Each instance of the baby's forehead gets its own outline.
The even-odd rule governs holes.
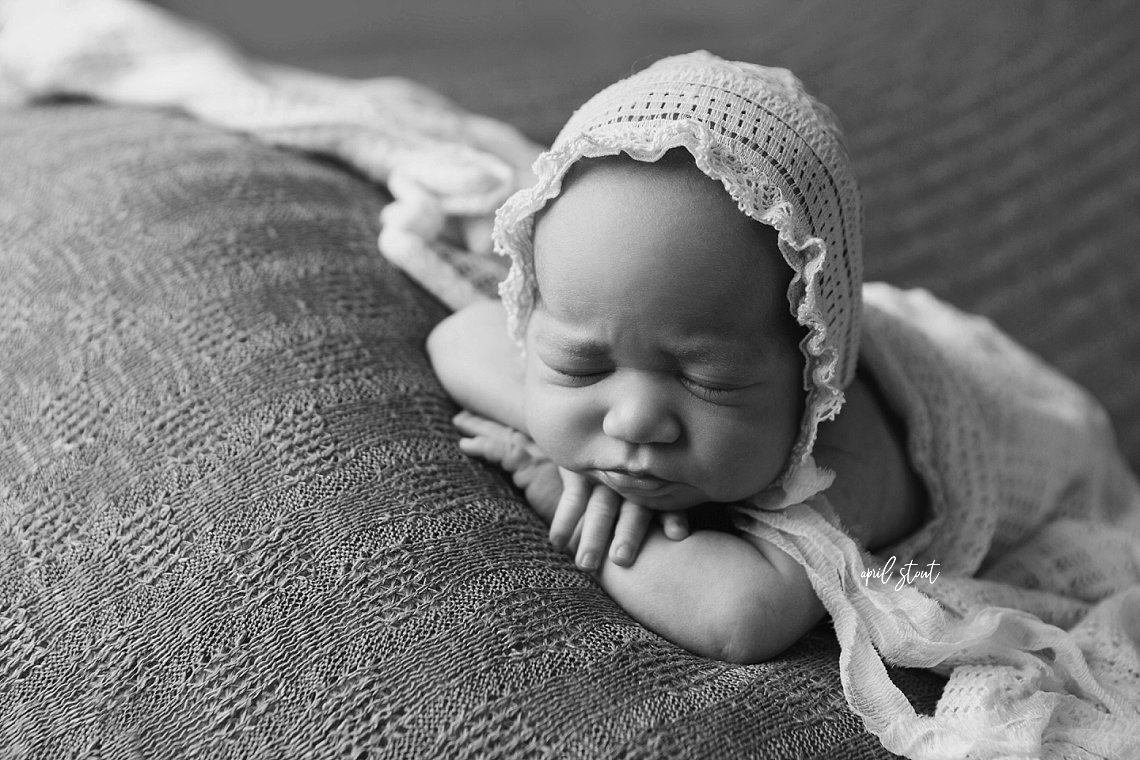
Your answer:
[[[533,243],[537,258],[552,236],[580,234],[582,226],[596,225],[600,217],[624,213],[632,219],[658,217],[659,223],[680,225],[710,235],[729,227],[740,237],[768,236],[775,240],[775,230],[748,217],[721,183],[701,172],[685,148],[669,150],[655,162],[639,161],[623,154],[579,160],[570,167],[563,178],[560,191],[536,213]]]
[[[541,308],[544,302],[556,311],[574,310],[580,302],[619,290],[621,295],[647,304],[642,317],[653,318],[649,306],[659,306],[658,319],[664,326],[675,316],[678,303],[700,301],[703,305],[704,320],[731,334],[733,320],[780,322],[789,315],[787,291],[793,272],[781,255],[776,230],[747,216],[719,182],[703,174],[690,160],[652,163],[617,159],[584,161],[563,186],[560,194],[537,223],[534,239],[535,303]]]

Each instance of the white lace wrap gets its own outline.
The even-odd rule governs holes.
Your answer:
[[[889,750],[911,758],[1140,758],[1140,486],[1119,453],[1105,413],[1086,392],[1010,340],[985,319],[965,315],[921,291],[903,292],[878,282],[864,287],[863,359],[907,423],[909,453],[931,496],[932,518],[919,532],[874,558],[862,554],[850,537],[821,516],[829,511],[823,495],[782,510],[749,509],[739,526],[780,547],[807,568],[813,587],[831,615],[841,647],[840,673],[848,702]],[[889,678],[883,662],[942,671],[950,676],[934,716],[919,716]],[[902,567],[909,562],[932,575],[903,577]]]
[[[0,105],[60,95],[80,95],[111,103],[176,108],[204,122],[250,135],[269,144],[336,157],[373,179],[385,183],[396,200],[383,209],[380,245],[387,257],[422,283],[445,279],[449,270],[439,264],[431,248],[449,226],[469,250],[489,250],[491,217],[498,205],[518,187],[530,181],[529,166],[540,149],[510,125],[466,111],[426,87],[402,78],[348,79],[268,63],[248,56],[213,31],[186,21],[161,8],[136,0],[0,0]],[[441,295],[449,301],[468,301],[477,296],[469,283],[453,279]]]
[[[777,229],[780,248],[794,275],[788,294],[790,309],[807,332],[803,345],[807,402],[803,424],[780,485],[792,491],[796,480],[820,481],[811,454],[819,422],[837,414],[857,363],[862,272],[861,239],[861,203],[835,116],[807,94],[800,82],[787,70],[727,61],[702,51],[663,60],[593,96],[569,119],[552,146],[535,163],[536,184],[513,195],[498,211],[493,237],[497,251],[511,258],[511,270],[500,290],[511,328],[519,341],[535,303],[536,287],[533,259],[534,215],[559,194],[564,173],[579,159],[624,153],[640,161],[655,161],[672,148],[685,147],[701,171],[721,183],[747,216]]]

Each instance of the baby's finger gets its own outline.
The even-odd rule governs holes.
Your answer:
[[[598,569],[613,534],[613,530],[620,508],[621,497],[607,487],[599,485],[594,488],[587,504],[585,513],[582,519],[582,532],[576,556],[576,564],[583,570],[592,571]]]
[[[460,438],[458,444],[461,451],[465,454],[484,459],[489,459],[488,450],[491,445],[490,439],[480,436],[467,438]]]
[[[509,428],[503,428],[509,433],[495,436],[478,435],[468,438],[460,438],[459,447],[465,454],[479,457],[508,471],[513,473],[520,469],[533,458],[532,443],[524,434]]]
[[[611,545],[610,557],[615,564],[628,567],[633,564],[639,549],[645,538],[652,515],[651,510],[629,501],[625,501],[622,505],[613,533],[613,539]]]
[[[505,428],[508,432],[505,438],[499,438],[500,460],[502,467],[511,472],[515,472],[533,461],[535,455],[539,453],[533,443],[525,434],[511,428]]]
[[[566,548],[574,537],[586,507],[593,485],[589,480],[576,473],[561,469],[563,490],[551,522],[549,537],[552,544],[559,550]]]
[[[574,530],[569,540],[566,544],[565,549],[571,554],[576,555],[581,536],[582,521],[579,521]]]
[[[473,435],[475,436],[460,439],[458,444],[461,451],[468,455],[481,458],[493,464],[506,468],[506,463],[511,454],[511,445],[508,438]]]
[[[512,429],[493,420],[463,409],[452,418],[452,423],[463,433],[468,436],[479,436],[496,437],[508,435]]]
[[[665,512],[661,513],[661,518],[664,531],[667,537],[673,540],[682,540],[690,535],[690,528],[687,513],[679,511],[677,512]]]

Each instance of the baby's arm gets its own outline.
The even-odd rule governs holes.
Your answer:
[[[636,563],[631,568],[603,560],[596,576],[604,589],[635,619],[677,645],[704,656],[739,662],[756,662],[771,658],[787,648],[819,621],[823,611],[801,567],[785,554],[760,539],[711,530],[699,530],[683,540],[664,534],[667,528],[655,524],[649,528]],[[456,419],[457,426],[470,437],[461,440],[463,450],[505,467],[537,512],[548,524],[557,518],[554,507],[564,480],[538,447],[523,434],[464,411]],[[609,507],[618,507],[621,498],[608,489],[597,487],[584,490],[581,499],[609,501]],[[589,483],[566,471],[571,483]]]
[[[653,527],[647,537],[635,564],[626,568],[607,562],[596,576],[606,592],[636,620],[681,647],[701,655],[734,662],[751,663],[772,659],[793,644],[822,619],[824,611],[802,567],[780,550],[764,541],[712,530],[698,530],[683,541],[668,540],[659,527]]]
[[[524,383],[524,367],[520,350],[508,337],[505,312],[500,302],[489,299],[474,303],[454,313],[442,321],[428,337],[426,347],[434,369],[443,386],[457,403],[466,409],[520,431],[526,431],[522,398]]]

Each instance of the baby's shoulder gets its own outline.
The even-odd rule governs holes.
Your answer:
[[[852,384],[845,391],[846,399],[842,412],[833,420],[821,424],[814,453],[818,463],[836,472],[836,480],[827,494],[842,523],[861,545],[872,550],[896,543],[920,528],[927,511],[927,493],[907,454],[907,431],[902,418],[884,396],[876,381],[866,370],[861,368]]]

